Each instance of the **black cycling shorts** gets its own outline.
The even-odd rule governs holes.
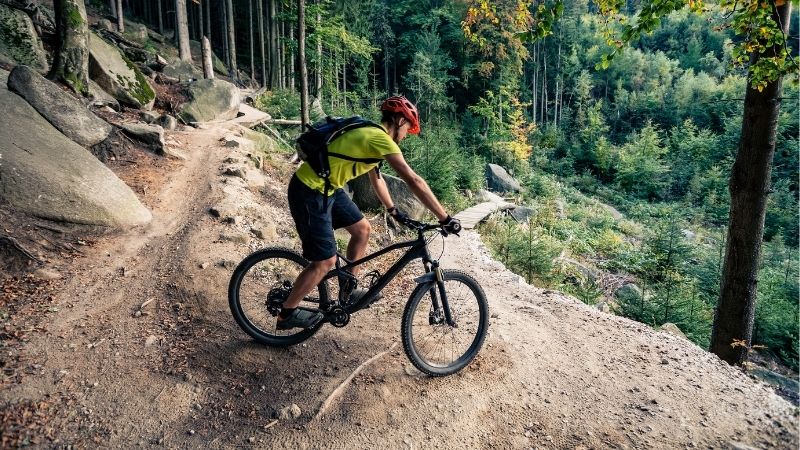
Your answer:
[[[356,223],[364,217],[359,209],[342,189],[338,189],[328,197],[327,208],[323,208],[324,202],[323,194],[308,187],[294,175],[288,185],[288,200],[290,211],[295,223],[302,245],[302,251],[303,257],[310,261],[321,261],[335,256],[337,251],[334,235],[334,229],[344,228]]]

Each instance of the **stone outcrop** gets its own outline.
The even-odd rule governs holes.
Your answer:
[[[675,336],[683,339],[688,340],[686,336],[680,329],[676,324],[668,322],[663,324],[659,327],[659,330],[666,332]]]
[[[510,215],[519,223],[526,223],[535,212],[536,211],[532,208],[524,206],[517,206],[510,210]]]
[[[131,189],[87,150],[67,138],[46,120],[21,97],[5,89],[0,89],[0,101],[5,111],[0,117],[0,152],[2,159],[0,165],[0,201],[39,217],[65,222],[121,228],[144,224],[151,220],[151,212],[142,205]]]
[[[425,207],[414,195],[402,179],[386,174],[382,174],[396,207],[414,219],[420,219],[426,211]],[[382,210],[383,206],[380,202],[371,185],[368,174],[365,174],[349,182],[349,185],[352,190],[352,197],[354,202],[362,209]]]
[[[0,2],[0,53],[6,57],[1,59],[11,60],[19,64],[27,65],[41,73],[45,73],[49,70],[49,66],[46,52],[30,18],[25,12],[12,8]]]
[[[501,166],[494,164],[487,164],[486,177],[489,189],[498,192],[521,192],[521,184],[515,179]]]
[[[614,293],[614,297],[618,299],[630,300],[641,299],[643,294],[642,289],[638,285],[631,283],[627,283],[618,288]]]
[[[158,154],[164,154],[164,149],[166,146],[164,138],[164,130],[161,126],[155,125],[149,125],[137,123],[122,124],[121,127],[125,134],[134,139],[140,142]]]
[[[102,107],[107,106],[116,111],[120,110],[119,102],[113,97],[102,89],[97,83],[90,79],[89,82],[89,91],[91,98],[91,106]]]
[[[90,77],[105,91],[122,103],[129,106],[141,109],[151,109],[155,99],[155,92],[147,79],[135,65],[124,57],[116,47],[106,42],[94,33],[90,33],[89,43],[90,51],[90,59],[89,63]]]
[[[189,102],[183,105],[178,116],[184,123],[205,122],[217,120],[229,120],[237,117],[241,99],[239,89],[231,83],[216,79],[205,79],[191,83],[188,88]]]
[[[7,84],[10,90],[19,94],[58,130],[71,140],[85,147],[89,147],[105,140],[113,130],[112,126],[98,117],[92,112],[79,100],[68,93],[27,66],[19,65],[10,73]]]
[[[165,76],[179,80],[181,82],[189,82],[193,80],[203,79],[202,75],[194,66],[194,65],[186,61],[179,60],[165,66],[162,70],[162,72]]]

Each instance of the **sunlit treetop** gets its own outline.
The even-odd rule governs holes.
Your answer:
[[[625,0],[597,0],[600,13],[605,19],[604,35],[608,44],[614,50],[602,56],[597,65],[597,69],[606,69],[615,55],[630,43],[645,34],[649,34],[659,26],[661,18],[673,12],[686,8],[697,14],[710,14],[712,10],[718,10],[717,16],[722,17],[722,22],[716,25],[719,28],[730,28],[740,39],[734,44],[732,64],[736,67],[748,69],[751,86],[760,91],[764,89],[768,83],[786,75],[794,75],[793,81],[797,82],[797,75],[800,71],[796,55],[792,55],[783,28],[776,10],[786,5],[786,0],[759,1],[755,0],[721,0],[712,3],[701,0],[646,0],[642,2],[640,12],[631,19],[619,12],[625,5]]]

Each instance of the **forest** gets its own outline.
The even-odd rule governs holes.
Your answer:
[[[267,88],[255,103],[276,118],[298,119],[301,107],[301,73],[307,63],[310,95],[328,115],[358,115],[377,120],[377,107],[386,95],[403,94],[416,103],[421,113],[422,133],[403,142],[404,156],[452,210],[469,205],[472,195],[484,187],[485,164],[494,162],[508,169],[525,186],[517,199],[532,209],[529,218],[521,223],[512,217],[494,216],[480,231],[498,259],[535,285],[569,292],[588,304],[603,304],[614,312],[655,327],[672,322],[695,343],[708,349],[720,288],[730,208],[729,182],[740,139],[748,75],[741,48],[749,44],[731,20],[730,2],[706,2],[702,7],[674,8],[646,32],[629,38],[629,46],[615,46],[614,31],[640,17],[640,1],[616,2],[612,21],[608,1],[537,2],[504,0],[369,1],[333,1],[230,0],[215,2],[188,1],[188,38],[199,41],[205,35],[235,81],[244,86]],[[798,88],[796,73],[783,82],[759,266],[752,347],[796,370],[798,364]],[[177,20],[170,1],[127,2],[126,14],[168,34]],[[786,39],[789,59],[797,57],[798,16],[793,12]],[[116,9],[116,3],[95,1],[95,8]],[[303,7],[304,27],[298,27],[298,7]],[[298,37],[301,29],[307,34],[301,47]],[[305,50],[304,65],[297,56]]]

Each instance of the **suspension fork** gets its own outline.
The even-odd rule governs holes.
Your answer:
[[[439,265],[438,261],[429,262],[425,261],[424,264],[426,272],[426,276],[420,278],[424,278],[428,281],[433,281],[436,283],[430,287],[429,292],[431,296],[434,310],[434,313],[440,309],[443,311],[446,322],[452,327],[458,327],[452,316],[450,309],[443,278],[443,273]]]

